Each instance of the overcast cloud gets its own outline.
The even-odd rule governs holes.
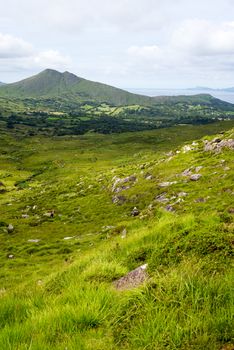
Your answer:
[[[88,79],[99,81],[122,87],[134,87],[177,88],[199,86],[224,87],[234,85],[234,0],[120,0],[116,1],[104,0],[20,0],[0,0],[0,81],[12,82],[36,73],[46,68],[57,69],[61,71],[68,70]]]

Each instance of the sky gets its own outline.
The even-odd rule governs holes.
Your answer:
[[[102,82],[124,88],[181,88],[201,86],[218,87],[227,87],[234,86],[234,0],[94,0],[0,0],[0,80],[7,83],[17,81],[37,73],[47,68],[55,69],[61,71],[69,71],[83,78]]]

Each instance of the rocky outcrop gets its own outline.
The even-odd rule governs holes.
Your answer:
[[[120,178],[115,176],[112,180],[114,181],[113,185],[112,186],[112,192],[117,193],[119,193],[130,188],[137,180],[136,176],[135,175],[131,175],[125,178]]]
[[[223,139],[223,140],[219,138],[216,138],[211,141],[205,140],[204,143],[204,151],[212,151],[218,153],[220,153],[221,152],[223,148],[228,148],[234,150],[234,139]]]

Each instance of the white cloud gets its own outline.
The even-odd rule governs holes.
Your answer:
[[[34,65],[43,68],[50,68],[59,69],[63,68],[67,69],[71,62],[70,57],[61,55],[58,51],[53,50],[49,50],[47,51],[43,51],[32,57]]]
[[[176,48],[192,54],[198,55],[215,55],[234,54],[234,22],[225,22],[221,23],[213,22],[205,20],[197,19],[193,19],[184,21],[174,32],[172,38],[172,45]]]
[[[146,60],[157,60],[162,58],[163,52],[163,51],[159,46],[155,45],[150,45],[152,46],[131,46],[127,49],[127,53],[133,57],[138,58],[140,58]]]
[[[3,58],[29,57],[33,52],[33,48],[32,45],[23,40],[23,39],[15,37],[11,35],[5,34],[0,33],[0,59]]]
[[[59,69],[67,68],[71,62],[70,57],[62,55],[59,51],[55,50],[49,50],[43,51],[37,50],[29,43],[20,38],[14,37],[10,35],[0,33],[0,57],[2,70],[4,71],[8,65],[12,67],[12,70],[19,70],[20,68],[29,70],[30,69],[50,68]]]

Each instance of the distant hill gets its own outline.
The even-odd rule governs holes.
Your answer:
[[[219,101],[208,94],[200,94],[192,96],[177,96],[165,97],[167,96],[152,97],[131,93],[115,87],[81,78],[71,73],[67,72],[61,73],[55,70],[47,69],[38,74],[15,83],[0,85],[0,96],[5,97],[30,98],[28,97],[39,98],[58,98],[56,97],[65,98],[71,101],[78,101],[83,102],[88,101],[94,101],[99,103],[104,102],[117,106],[124,105],[154,105],[160,103],[176,103],[181,102],[209,104]]]
[[[4,85],[6,84],[0,81],[0,86],[3,85]]]
[[[36,75],[18,82],[1,86],[0,91],[0,96],[15,97],[53,97],[57,96],[64,97],[71,99],[77,98],[82,100],[94,100],[100,102],[107,102],[115,105],[146,104],[151,104],[152,100],[150,97],[133,94],[117,88],[100,83],[87,80],[68,72],[61,73],[57,71],[49,69],[47,69]]]

